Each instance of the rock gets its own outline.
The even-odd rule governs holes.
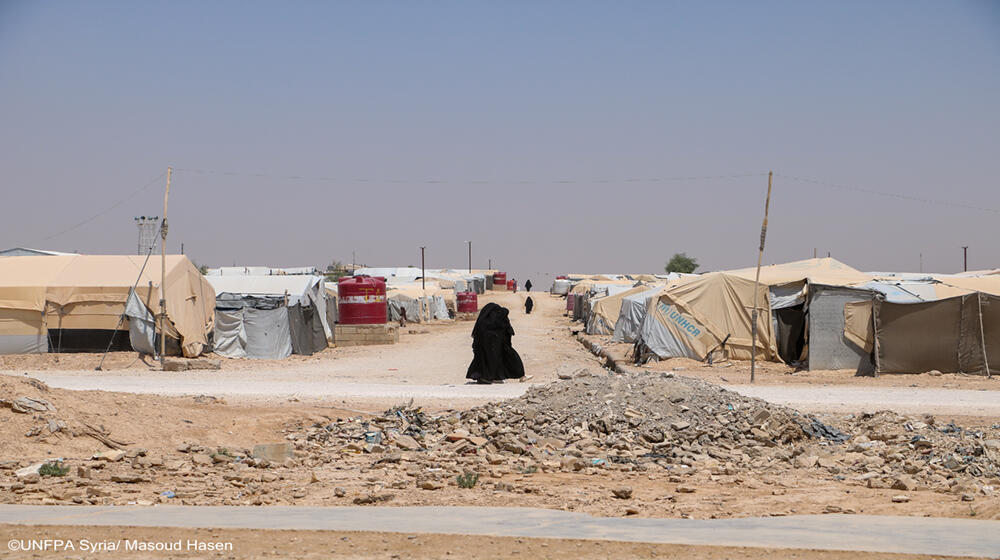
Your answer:
[[[443,488],[444,486],[442,483],[432,479],[425,479],[421,480],[418,480],[416,484],[418,488],[425,490],[437,490]]]
[[[52,404],[45,400],[23,396],[8,403],[13,412],[25,414],[33,412],[55,412],[56,408]]]
[[[837,462],[833,459],[828,457],[824,457],[817,460],[817,465],[822,468],[832,469],[833,468],[837,468],[838,466]]]
[[[294,448],[292,444],[288,442],[282,442],[278,443],[272,443],[256,444],[253,448],[251,455],[256,459],[262,459],[277,463],[281,463],[286,459],[294,456]]]
[[[341,487],[337,487],[334,489],[334,493],[336,497],[345,497],[347,493],[345,489]]]
[[[582,470],[587,467],[587,463],[579,457],[568,456],[564,457],[560,460],[560,466],[567,470],[578,471]]]
[[[92,472],[90,468],[85,466],[77,466],[77,477],[83,479],[88,479],[92,478]]]
[[[310,484],[317,483],[321,482],[315,471],[311,471],[310,478]]]
[[[47,463],[52,461],[43,461],[15,471],[15,476],[19,479],[23,479],[32,475],[38,475],[41,467]]]
[[[801,455],[795,458],[796,466],[803,468],[810,468],[816,465],[818,461],[818,456],[809,456]]]
[[[212,457],[207,454],[203,453],[193,453],[191,457],[192,462],[197,465],[209,465],[213,464]]]
[[[906,503],[910,501],[910,497],[906,495],[896,495],[891,498],[891,499],[893,503]]]
[[[630,508],[626,508],[625,513],[627,516],[636,515],[640,513],[639,509],[638,509],[634,507],[628,507]]]
[[[455,442],[467,439],[470,435],[469,431],[462,429],[458,429],[453,432],[448,434],[445,439],[450,442]]]
[[[917,483],[911,478],[907,476],[901,476],[896,478],[892,484],[891,488],[897,490],[910,491],[914,491],[917,487]]]
[[[671,428],[676,431],[681,431],[686,429],[692,425],[686,421],[675,421],[670,424]]]
[[[953,455],[949,455],[945,460],[943,464],[944,467],[953,470],[959,469],[962,465],[960,461]]]
[[[967,502],[971,502],[975,500],[975,499],[974,495],[965,493],[961,496],[961,500]]]
[[[140,456],[144,456],[147,454],[147,450],[139,448],[132,448],[127,451],[125,457],[129,459],[133,459]]]
[[[126,452],[123,450],[118,450],[116,449],[98,453],[92,456],[93,459],[100,460],[108,462],[116,462],[121,460],[126,456]]]
[[[101,488],[92,486],[87,488],[86,492],[88,497],[106,497],[111,496],[109,492]]]
[[[111,480],[116,483],[137,483],[145,481],[145,479],[139,475],[129,474],[121,474],[119,475],[112,475]]]
[[[633,489],[628,486],[613,488],[612,493],[616,498],[621,499],[630,499],[633,494]]]
[[[694,493],[696,492],[696,488],[692,486],[684,485],[679,485],[676,490],[676,492],[681,493]]]
[[[572,372],[561,371],[557,373],[557,375],[558,379],[563,380],[568,380],[573,379],[574,376]]]
[[[18,477],[19,481],[24,484],[31,484],[38,483],[41,478],[40,474],[37,472],[31,472]]]
[[[413,437],[403,434],[405,435],[400,435],[395,438],[394,442],[398,448],[409,451],[413,451],[421,449],[421,447],[417,441]]]

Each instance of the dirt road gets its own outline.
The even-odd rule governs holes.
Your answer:
[[[362,531],[602,540],[629,542],[755,547],[987,557],[1000,552],[1000,521],[854,515],[801,516],[702,520],[680,519],[630,519],[599,517],[545,509],[481,507],[200,507],[166,506],[152,507],[22,506],[0,505],[0,524],[121,526],[156,527],[278,529]]]

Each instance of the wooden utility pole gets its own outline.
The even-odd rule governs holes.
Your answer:
[[[422,272],[421,276],[422,284],[422,290],[426,291],[425,267],[425,246],[421,246],[421,268]]]
[[[172,167],[167,166],[166,187],[164,199],[164,206],[163,219],[161,223],[161,265],[160,304],[160,358],[161,368],[164,360],[166,332],[165,334],[166,316],[165,279],[166,261],[165,257],[166,251],[166,242],[168,231],[168,223],[167,219],[168,203],[172,171]]]
[[[471,248],[472,242],[471,240],[467,241],[468,245],[468,269],[470,275],[472,271],[472,252]]]
[[[755,363],[756,347],[758,324],[758,295],[760,283],[759,279],[763,253],[765,245],[766,233],[768,222],[769,204],[772,187],[773,171],[768,174],[768,187],[765,205],[765,212],[761,230],[759,252],[755,278],[755,285],[752,314],[752,334],[751,357],[751,383],[755,382]]]
[[[967,252],[968,246],[963,246],[963,271],[967,271],[968,270],[967,261]]]

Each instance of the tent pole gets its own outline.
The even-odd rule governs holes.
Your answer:
[[[984,365],[986,371],[987,379],[992,377],[986,350],[986,338],[985,340],[982,312],[982,300],[984,296],[982,293],[977,293],[977,299],[980,327],[980,331],[983,355]]]
[[[165,305],[166,301],[165,296],[165,275],[166,263],[165,258],[166,248],[165,250],[168,228],[167,216],[168,200],[171,180],[172,168],[168,166],[167,171],[163,219],[161,223],[161,266],[160,303],[160,358],[161,368],[164,361],[165,349],[165,330],[166,314]]]
[[[760,283],[759,279],[762,262],[762,257],[765,245],[766,232],[768,223],[769,205],[771,195],[773,175],[773,170],[768,173],[768,187],[765,205],[765,212],[760,235],[760,244],[755,279],[755,285],[752,316],[752,335],[750,380],[752,384],[755,380],[755,363],[758,322],[758,295]]]

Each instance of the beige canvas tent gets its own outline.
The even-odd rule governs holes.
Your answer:
[[[651,300],[640,331],[641,345],[660,358],[681,357],[703,360],[713,351],[722,350],[728,358],[747,359],[751,358],[752,338],[752,312],[754,296],[754,281],[717,272],[681,279],[665,287]],[[761,285],[758,292],[759,309],[756,357],[766,360],[778,360],[771,324],[767,288]]]
[[[0,257],[0,353],[43,352],[58,349],[50,341],[50,330],[64,334],[127,329],[127,323],[118,326],[133,284],[139,300],[154,317],[159,313],[161,269],[160,258],[150,258],[143,269],[145,256],[69,255],[63,256]],[[178,342],[184,355],[197,356],[204,350],[214,323],[215,296],[213,288],[184,255],[169,255],[166,259],[166,295],[167,335]]]
[[[590,315],[586,329],[587,334],[609,335],[613,332],[620,313],[622,300],[626,296],[649,290],[649,286],[641,285],[619,293],[597,299],[592,302]]]

